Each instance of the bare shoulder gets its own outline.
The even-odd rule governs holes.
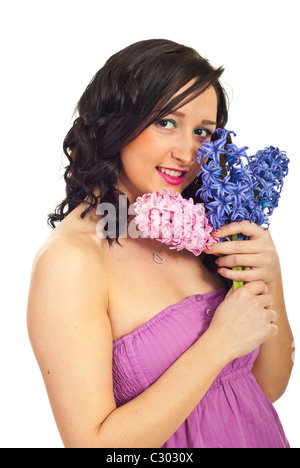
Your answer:
[[[107,312],[108,297],[106,283],[105,272],[101,258],[101,249],[97,249],[87,236],[63,234],[52,237],[39,249],[33,263],[27,310],[29,338],[42,373],[56,422],[65,445],[72,447],[89,445],[95,436],[99,424],[115,409],[115,403],[112,388],[112,338],[111,327]]]
[[[79,205],[55,228],[43,244],[38,250],[33,261],[33,273],[36,269],[43,270],[43,274],[51,274],[52,268],[57,272],[62,269],[68,269],[68,273],[80,273],[83,269],[85,273],[89,272],[89,276],[94,272],[99,275],[99,270],[103,269],[103,262],[102,247],[104,243],[101,239],[97,238],[97,243],[95,242],[96,220],[92,218],[92,214],[84,219],[80,219],[81,205]]]
[[[94,274],[98,275],[100,271],[104,269],[104,265],[101,253],[101,248],[96,248],[94,243],[87,236],[71,235],[68,233],[61,233],[52,237],[50,236],[38,250],[33,261],[33,267],[32,272],[34,273],[37,269],[45,274],[51,274],[53,268],[56,273],[63,272],[62,269],[66,272],[75,274],[81,272],[87,274],[91,279]]]
[[[33,261],[27,309],[29,333],[34,326],[41,323],[49,324],[49,320],[58,323],[66,317],[71,318],[81,314],[85,317],[96,312],[105,314],[107,310],[108,298],[105,271],[101,254],[101,249],[97,249],[87,236],[72,235],[67,232],[49,237],[37,252]]]

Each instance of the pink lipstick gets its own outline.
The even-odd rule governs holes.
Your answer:
[[[157,168],[156,166],[156,170],[159,176],[167,183],[171,185],[178,185],[182,183],[184,179],[185,173],[189,171],[179,171],[178,169],[168,168]],[[178,177],[167,174],[166,173],[161,171],[160,169],[165,169],[169,171],[173,171],[180,172],[183,174]]]

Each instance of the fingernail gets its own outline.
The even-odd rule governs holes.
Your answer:
[[[223,274],[223,270],[222,269],[218,269],[218,273],[222,275]]]
[[[218,257],[216,260],[215,258],[215,264],[217,264],[218,266],[219,261]]]
[[[204,250],[204,252],[207,252],[211,250],[211,246],[206,246]]]
[[[220,231],[221,230],[215,230],[217,231],[212,231],[211,235],[212,233],[212,236],[216,236],[219,235]]]

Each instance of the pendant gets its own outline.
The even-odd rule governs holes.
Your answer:
[[[161,264],[165,262],[165,259],[158,253],[154,253],[153,256],[153,261],[159,264]]]

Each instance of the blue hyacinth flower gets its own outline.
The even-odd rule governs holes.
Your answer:
[[[199,148],[196,160],[200,164],[203,157],[207,161],[201,165],[201,170],[198,175],[202,182],[201,186],[196,195],[200,194],[205,206],[208,218],[214,230],[225,224],[235,221],[248,220],[259,225],[266,225],[265,229],[269,228],[270,223],[269,218],[278,205],[283,185],[283,181],[288,173],[289,160],[284,152],[272,146],[259,151],[253,156],[247,156],[248,147],[244,146],[239,148],[228,139],[229,134],[237,135],[233,132],[223,129],[218,129],[213,133],[214,141],[206,142]],[[239,234],[237,240],[243,237]]]

